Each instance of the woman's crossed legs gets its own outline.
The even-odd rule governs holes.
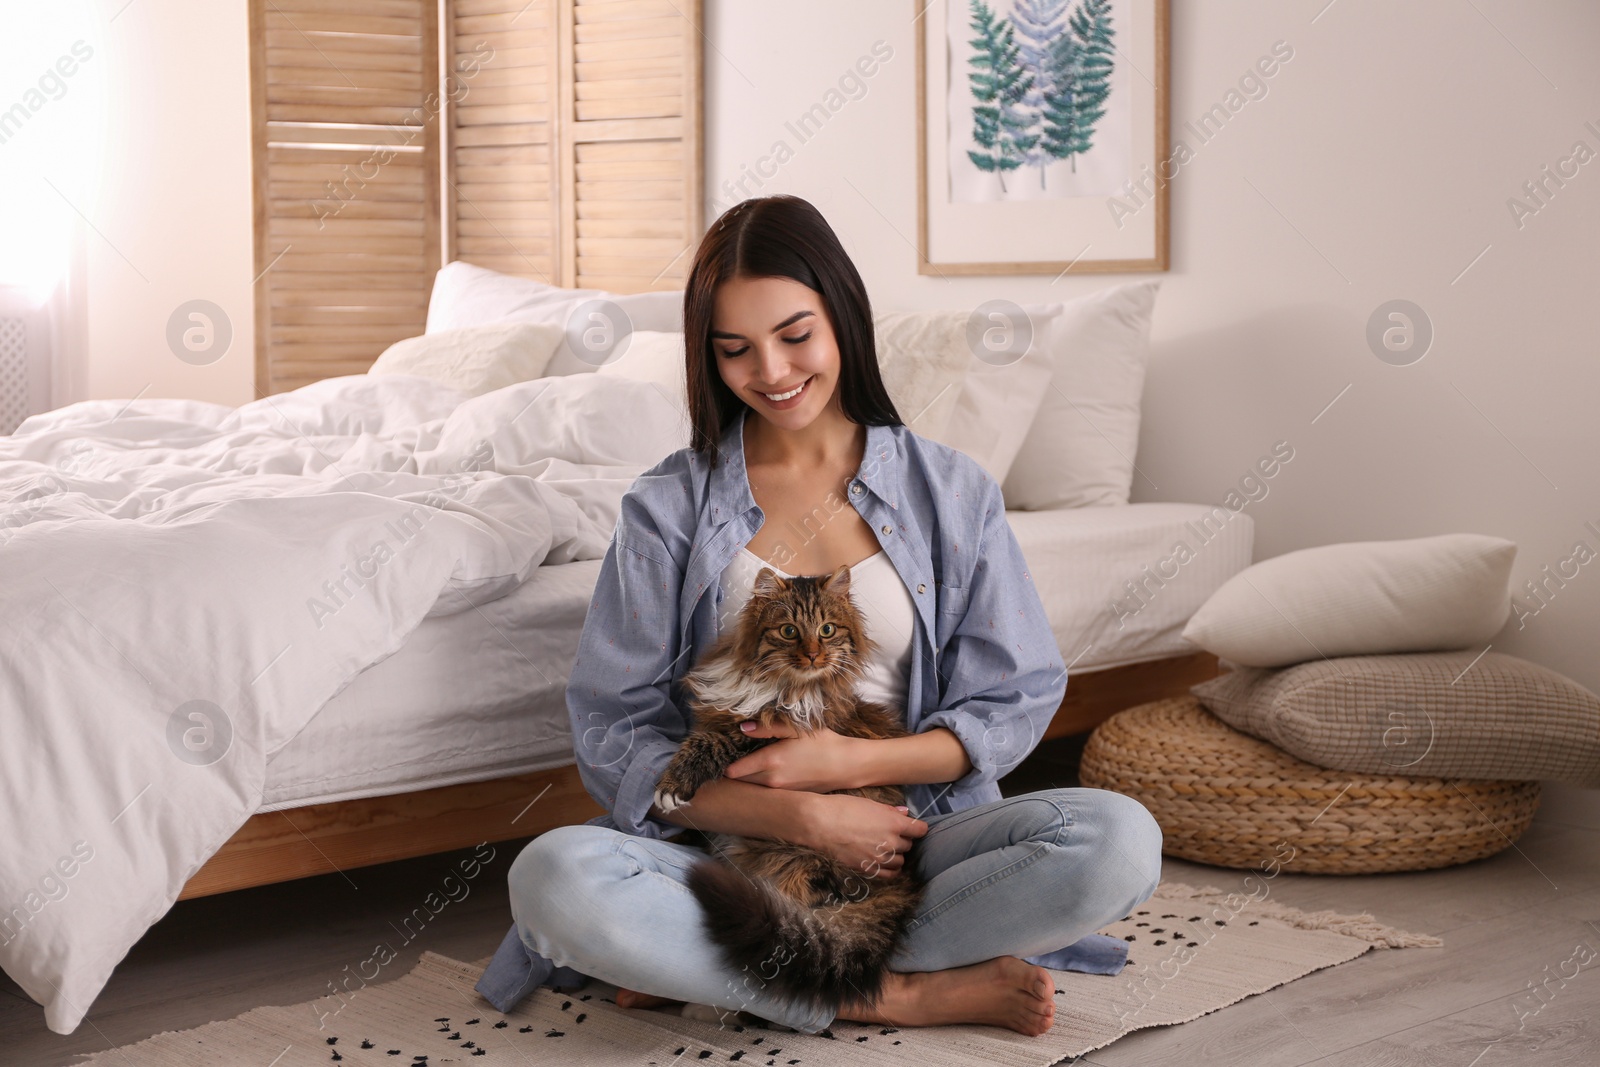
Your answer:
[[[890,969],[900,973],[951,972],[914,989],[910,980],[895,985],[878,1006],[906,1025],[963,1018],[1006,1025],[1031,1011],[1046,1016],[1032,1031],[1048,1029],[1053,990],[1031,988],[1046,973],[1017,959],[1058,949],[1129,913],[1153,892],[1159,879],[1161,832],[1146,808],[1130,798],[1103,790],[1067,788],[1037,791],[925,819],[930,828],[910,855],[928,888]],[[524,943],[555,962],[624,988],[668,998],[742,1011],[810,1033],[825,1029],[835,1016],[804,1011],[765,991],[761,977],[731,968],[703,931],[701,907],[685,885],[689,869],[707,855],[703,849],[596,826],[573,825],[554,828],[527,844],[509,873],[512,913]],[[985,1004],[965,997],[922,1011],[909,1011],[912,994],[949,998],[959,982],[1011,981]],[[994,959],[990,971],[955,972]]]

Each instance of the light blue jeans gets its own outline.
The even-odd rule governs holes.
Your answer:
[[[1103,789],[1061,788],[1034,792],[924,819],[930,827],[907,857],[928,885],[921,906],[890,966],[896,972],[938,971],[1009,955],[1024,958],[1057,950],[1128,914],[1153,893],[1159,881],[1162,835],[1154,819],[1139,801]],[[620,987],[678,1000],[738,1010],[812,1034],[830,1025],[833,1013],[808,1013],[764,991],[762,978],[731,968],[704,932],[701,906],[684,884],[690,867],[707,856],[705,849],[586,824],[553,828],[531,841],[513,862],[508,877],[515,927],[524,944],[554,962]]]

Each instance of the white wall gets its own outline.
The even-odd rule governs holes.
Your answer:
[[[236,405],[254,398],[249,58],[246,7],[243,0],[217,3],[194,0],[135,0],[130,4],[98,4],[93,42],[107,86],[105,154],[101,185],[85,240],[87,255],[86,394],[93,397],[178,396]],[[167,343],[168,319],[181,304],[194,299],[210,300],[224,311],[232,327],[232,345],[217,361],[200,367],[178,359]]]

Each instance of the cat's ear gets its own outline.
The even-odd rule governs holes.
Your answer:
[[[752,589],[753,595],[766,596],[776,596],[787,586],[771,567],[763,567],[758,573],[753,583]]]
[[[844,594],[849,591],[851,579],[851,571],[849,565],[840,565],[836,570],[822,580],[821,586],[837,594]]]

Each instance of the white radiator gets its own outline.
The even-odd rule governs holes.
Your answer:
[[[11,434],[27,416],[48,410],[51,405],[51,334],[49,317],[45,309],[34,305],[24,288],[0,286],[0,434]]]

